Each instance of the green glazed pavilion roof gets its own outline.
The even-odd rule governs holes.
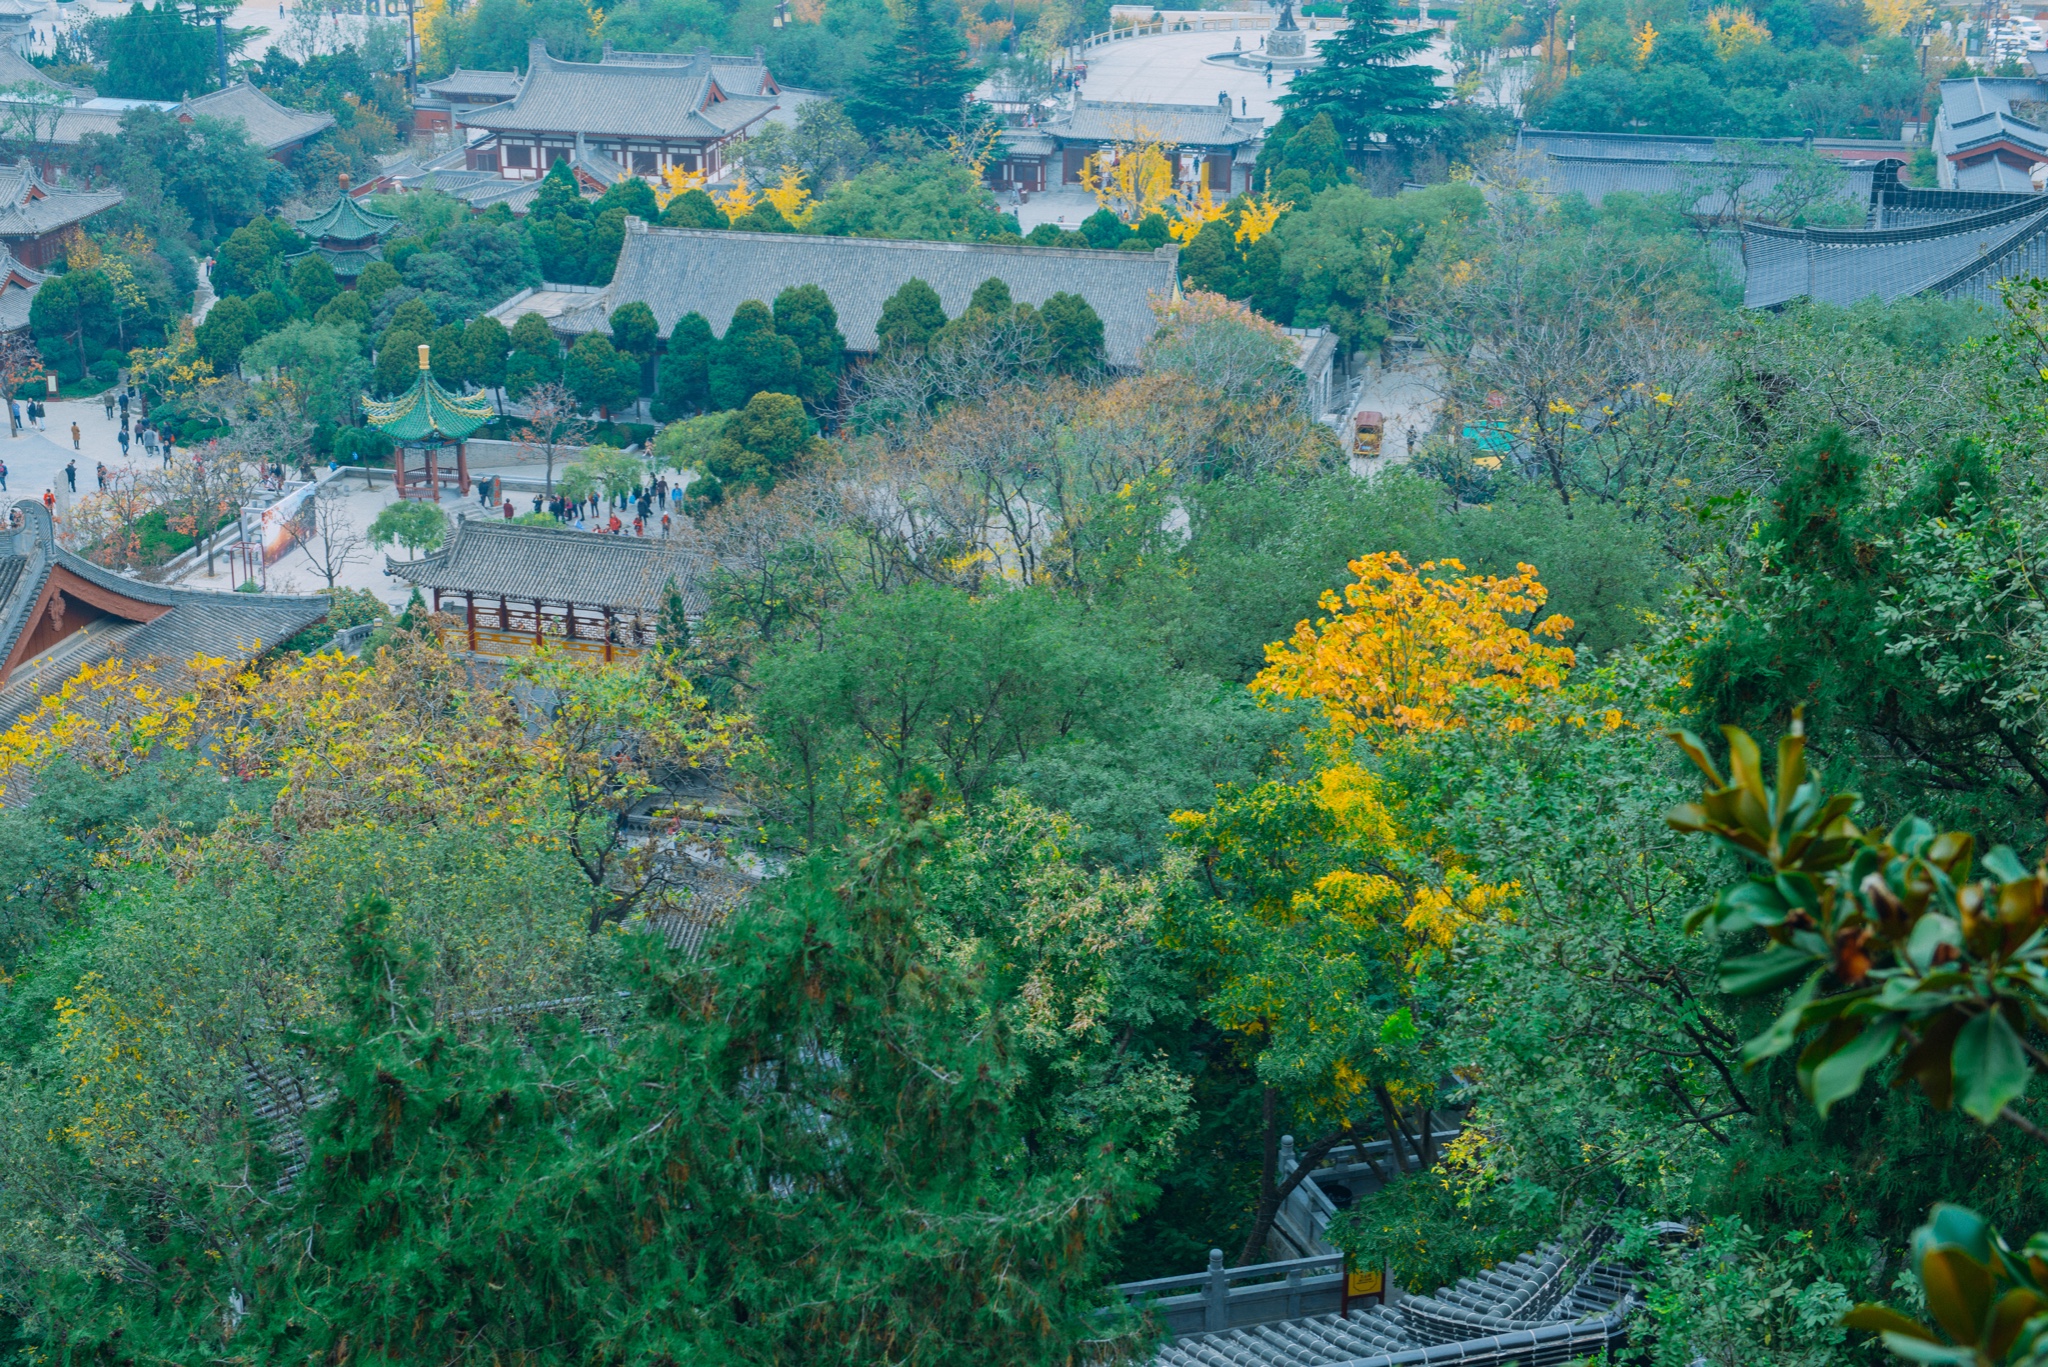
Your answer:
[[[354,242],[372,238],[381,239],[391,234],[401,224],[398,218],[366,209],[345,192],[327,209],[309,218],[294,220],[294,224],[301,233],[316,240],[327,239]]]
[[[390,402],[364,397],[362,403],[368,422],[400,443],[436,438],[453,441],[463,440],[493,417],[489,398],[483,395],[465,397],[452,394],[434,380],[427,364],[427,348],[421,345],[421,367],[414,386]]]
[[[288,255],[283,259],[288,263],[293,263],[310,256],[317,256],[326,261],[340,279],[353,281],[372,262],[383,259],[380,245],[374,244],[360,248],[332,248],[316,245],[305,252]]]

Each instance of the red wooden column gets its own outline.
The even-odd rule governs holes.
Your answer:
[[[460,492],[465,498],[471,493],[471,486],[466,464],[466,442],[456,442],[456,470]]]
[[[436,615],[440,614],[442,607],[442,593],[440,589],[436,588],[432,590],[433,597],[432,602],[432,610]]]
[[[508,600],[502,595],[499,602],[498,619],[498,630],[503,631],[509,631],[509,611]]]
[[[542,621],[542,605],[539,599],[534,599],[535,622],[534,629],[534,639],[536,651],[544,644]]]
[[[611,608],[607,607],[603,609],[604,627],[604,659],[608,664],[613,658],[613,614]]]
[[[468,639],[468,647],[471,653],[475,653],[477,649],[477,632],[476,611],[473,595],[468,595],[466,599],[466,619]]]

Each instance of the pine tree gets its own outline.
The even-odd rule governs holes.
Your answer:
[[[957,120],[980,75],[968,65],[966,45],[947,17],[935,10],[930,0],[907,0],[901,23],[872,50],[870,68],[860,81],[847,111],[861,134],[875,141],[891,130],[902,129],[931,136],[942,133]]]
[[[1345,11],[1350,24],[1338,36],[1321,44],[1324,65],[1297,73],[1288,92],[1278,102],[1291,118],[1304,125],[1317,114],[1327,112],[1347,147],[1365,147],[1375,132],[1385,134],[1390,141],[1413,141],[1441,125],[1444,116],[1436,109],[1442,97],[1434,68],[1412,60],[1428,48],[1428,33],[1396,33],[1388,0],[1351,0]]]

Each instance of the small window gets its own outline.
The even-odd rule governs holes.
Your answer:
[[[532,157],[534,151],[531,147],[506,144],[503,149],[504,166],[509,169],[530,169],[533,164]]]

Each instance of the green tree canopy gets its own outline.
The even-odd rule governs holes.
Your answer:
[[[1079,295],[1061,292],[1047,298],[1038,315],[1053,355],[1053,365],[1062,372],[1075,375],[1094,373],[1103,365],[1103,323],[1093,308]]]
[[[804,361],[797,343],[778,332],[769,306],[751,299],[738,306],[710,361],[708,378],[711,406],[721,409],[740,409],[754,395],[768,390],[793,395],[799,386]]]
[[[154,9],[138,0],[127,13],[109,21],[105,37],[106,69],[98,85],[102,94],[127,99],[178,101],[213,88],[213,36],[205,26],[187,21],[186,12],[171,0],[160,0]]]
[[[982,241],[1015,229],[1015,219],[998,211],[991,191],[968,169],[937,153],[906,162],[879,163],[830,189],[809,220],[808,231],[827,236],[859,236],[944,241]]]
[[[876,328],[884,350],[922,348],[947,321],[941,301],[936,291],[922,279],[912,278],[885,300]]]
[[[378,398],[391,398],[413,387],[419,372],[417,349],[427,342],[430,334],[395,325],[385,333],[377,347],[371,384],[372,393]]]
[[[470,380],[486,390],[504,386],[508,355],[511,350],[511,340],[507,331],[496,318],[481,316],[470,322],[464,333],[464,348],[467,356]]]
[[[305,315],[313,315],[341,293],[342,287],[331,266],[316,253],[304,256],[293,265],[290,281],[290,291]]]
[[[797,344],[802,366],[796,393],[813,410],[831,401],[837,395],[845,357],[845,339],[837,325],[836,311],[823,288],[813,284],[785,288],[775,299],[773,309],[775,331]]]
[[[726,487],[746,484],[764,492],[822,445],[812,421],[795,395],[761,391],[748,400],[744,408],[729,415],[706,461],[706,471],[716,484],[704,492],[718,498]]]
[[[662,212],[659,221],[662,227],[693,229],[723,229],[730,226],[728,218],[709,194],[699,189],[692,189],[672,198]]]
[[[243,349],[253,338],[255,327],[253,315],[246,301],[238,297],[230,296],[217,300],[195,332],[195,342],[201,356],[211,364],[218,375],[234,374]]]
[[[656,416],[669,420],[703,410],[710,402],[710,368],[718,343],[708,322],[700,313],[692,312],[679,319],[672,330],[659,365]]]
[[[581,336],[569,350],[563,362],[563,377],[571,392],[582,406],[606,411],[631,404],[639,392],[639,362],[630,355],[618,352],[609,340],[595,332]]]

